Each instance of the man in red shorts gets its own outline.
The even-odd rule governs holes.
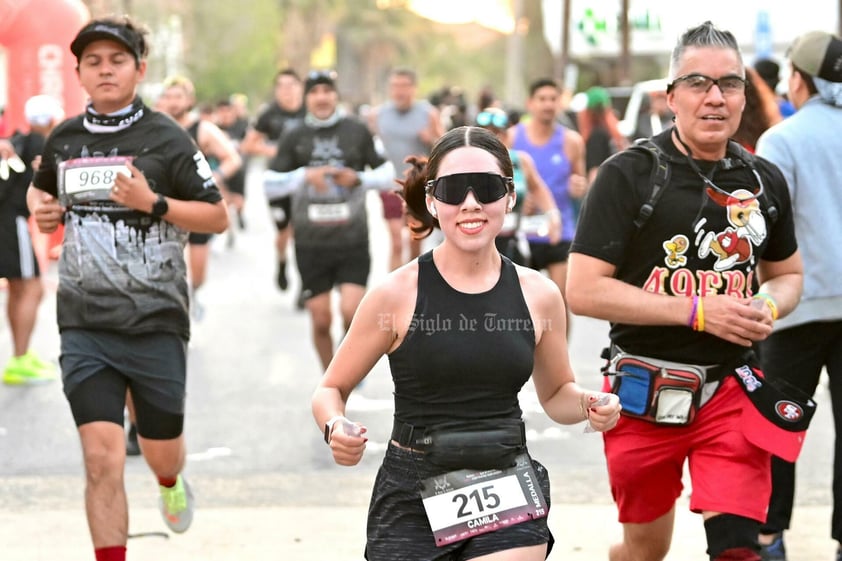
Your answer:
[[[611,487],[624,531],[622,542],[610,547],[609,561],[659,561],[666,557],[670,546],[677,498],[681,495],[684,462],[688,459],[692,488],[690,509],[702,514],[711,561],[760,561],[757,533],[766,516],[770,485],[770,455],[797,456],[814,405],[768,384],[750,348],[771,334],[773,322],[796,307],[802,288],[803,268],[794,233],[792,209],[784,177],[770,161],[750,155],[729,139],[739,125],[745,102],[745,68],[735,37],[707,22],[684,33],[672,53],[667,100],[676,117],[675,126],[651,138],[645,146],[629,148],[604,162],[583,206],[570,255],[567,298],[572,312],[611,321],[608,371],[623,408],[623,418],[604,439]],[[740,240],[740,244],[719,243],[725,233]],[[749,252],[737,252],[735,246],[744,245]]]

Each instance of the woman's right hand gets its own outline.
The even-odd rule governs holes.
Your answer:
[[[358,464],[363,456],[368,439],[365,435],[367,428],[359,423],[344,420],[335,424],[331,433],[330,441],[329,445],[335,461],[338,465],[351,466]]]

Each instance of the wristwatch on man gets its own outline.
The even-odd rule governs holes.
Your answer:
[[[155,202],[153,203],[151,211],[152,216],[160,218],[164,216],[168,211],[168,203],[166,199],[162,194],[158,194]]]

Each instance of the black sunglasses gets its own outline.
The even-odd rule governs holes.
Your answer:
[[[513,178],[491,173],[459,173],[440,177],[426,182],[426,188],[427,194],[444,203],[454,205],[462,203],[465,199],[469,190],[473,192],[477,201],[483,204],[491,203],[504,197],[509,191],[509,187],[512,183]]]

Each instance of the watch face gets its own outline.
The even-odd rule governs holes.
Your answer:
[[[167,213],[168,209],[168,204],[164,196],[159,194],[157,199],[153,205],[152,210],[153,216],[160,217]]]

